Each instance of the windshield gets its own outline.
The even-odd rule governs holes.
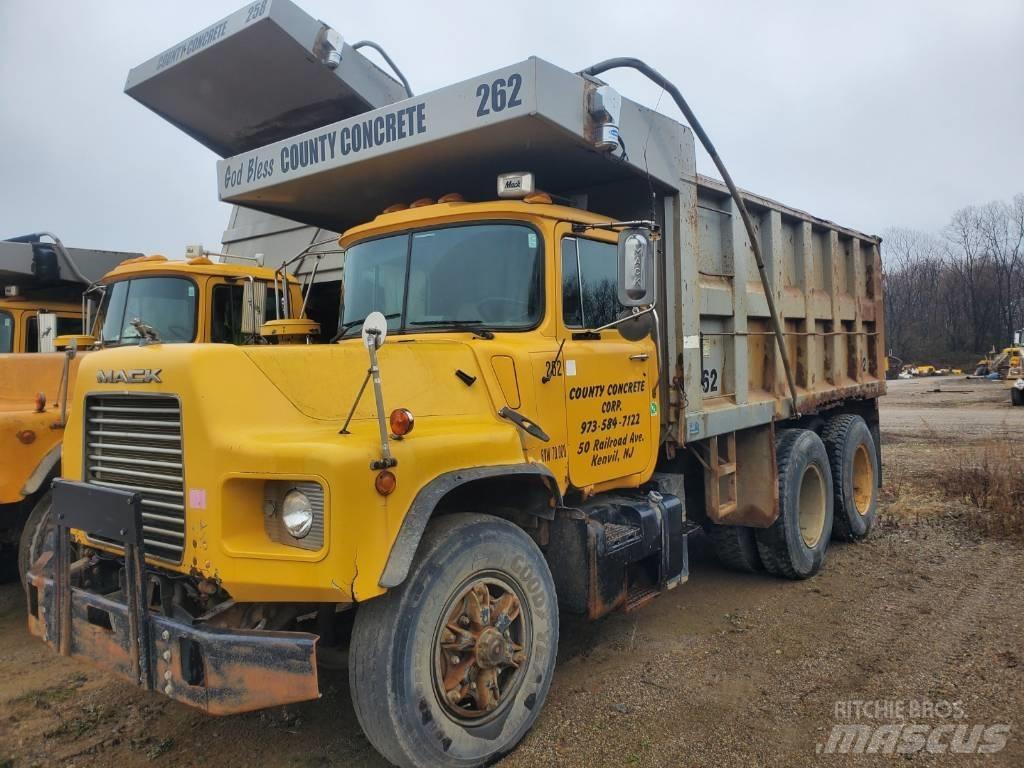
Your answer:
[[[4,311],[0,311],[0,353],[9,353],[13,351],[14,329],[14,321],[12,315],[8,312]]]
[[[196,308],[196,286],[190,279],[167,277],[147,277],[116,282],[107,286],[100,310],[102,323],[100,338],[104,345],[138,344],[142,336],[131,322],[137,319],[155,330],[160,340],[167,343],[190,342],[195,338]]]
[[[440,228],[395,235],[354,245],[346,251],[343,310],[339,329],[348,335],[358,335],[361,323],[371,311],[379,311],[387,317],[389,330],[406,332],[465,325],[491,329],[524,329],[536,325],[542,315],[542,267],[540,238],[534,229],[524,224],[486,224]]]

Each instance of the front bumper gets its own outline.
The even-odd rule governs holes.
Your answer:
[[[175,700],[217,715],[243,712],[319,698],[315,635],[309,633],[222,629],[175,620],[142,607],[141,596],[149,594],[146,572],[141,566],[136,571],[136,586],[132,586],[133,561],[141,563],[141,549],[131,541],[142,528],[138,500],[132,494],[80,483],[56,481],[53,514],[57,527],[57,546],[40,557],[28,575],[28,627],[30,632],[64,655],[82,659],[122,677],[144,689],[160,691]],[[122,540],[125,548],[125,589],[110,595],[98,595],[72,584],[66,545],[70,527]]]

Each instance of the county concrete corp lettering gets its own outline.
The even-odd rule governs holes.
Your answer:
[[[258,155],[226,165],[223,182],[225,189],[260,181],[266,181],[276,176],[280,177],[336,159],[397,142],[425,133],[427,129],[425,103],[421,103],[389,111],[337,129],[331,128],[316,135],[287,143],[271,156]]]
[[[605,395],[612,396],[641,393],[645,391],[646,383],[643,379],[607,385],[602,384],[585,386],[577,386],[569,388],[569,400],[581,400],[605,397]]]
[[[224,36],[227,26],[226,20],[193,36],[186,41],[160,55],[157,64],[158,71],[205,47]]]

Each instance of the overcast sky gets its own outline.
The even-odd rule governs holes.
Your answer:
[[[328,0],[297,0],[300,6],[340,31],[348,41],[369,37],[383,45],[404,70],[416,92],[425,92],[536,55],[575,71],[610,56],[641,56],[677,83],[704,124],[739,186],[871,234],[896,225],[936,231],[956,208],[1024,192],[1024,2],[1017,0],[845,2],[639,2],[400,2],[341,3]],[[51,229],[70,245],[180,254],[189,242],[217,249],[229,208],[217,201],[215,155],[122,93],[128,70],[244,5],[240,0],[175,0],[171,2],[0,0],[0,237]],[[606,78],[628,97],[654,107],[660,92],[637,75],[611,72]],[[674,105],[665,97],[659,109],[676,118]],[[711,172],[710,161],[700,158],[700,171]]]

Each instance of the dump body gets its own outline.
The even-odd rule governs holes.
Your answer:
[[[794,415],[789,391],[770,324],[767,302],[747,234],[724,184],[703,176],[698,179],[695,206],[696,254],[680,261],[681,279],[668,281],[668,311],[674,312],[682,332],[670,340],[670,359],[687,361],[673,373],[683,384],[685,421],[675,432],[678,442],[720,434]],[[879,239],[744,191],[745,202],[755,222],[774,300],[784,329],[788,358],[797,389],[797,413],[813,413],[846,400],[874,398],[885,393],[885,368]]]

